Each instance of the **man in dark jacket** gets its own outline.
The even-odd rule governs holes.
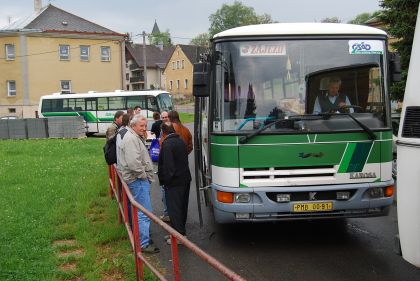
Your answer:
[[[173,228],[183,235],[186,235],[186,230],[185,228],[187,217],[191,176],[189,169],[187,148],[183,140],[176,133],[171,123],[167,122],[162,124],[162,134],[165,139],[162,144],[158,164],[158,175],[160,182],[165,188],[165,195],[171,224]],[[167,239],[167,243],[170,244],[171,239]]]

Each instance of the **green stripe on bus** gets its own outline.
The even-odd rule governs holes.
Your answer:
[[[95,115],[90,112],[80,112],[80,116],[81,114],[87,122],[97,122],[98,120]]]
[[[80,115],[76,112],[43,112],[45,113],[41,113],[46,117],[53,117],[57,116],[55,117],[64,116],[78,116]]]
[[[212,164],[216,166],[223,167],[239,167],[238,158],[238,147],[236,146],[211,145],[211,156]]]
[[[259,144],[280,144],[285,143],[289,144],[293,143],[302,144],[310,143],[341,142],[369,141],[369,136],[365,133],[330,133],[326,134],[308,134],[286,135],[258,135],[247,141],[246,145]],[[243,136],[234,136],[212,135],[211,140],[212,143],[223,144],[237,144],[237,138],[241,138]],[[385,131],[387,132],[375,132],[376,140],[392,139],[391,132]]]
[[[360,172],[362,171],[369,153],[372,146],[372,142],[367,142],[369,143],[357,143],[356,147],[352,156],[349,164],[346,171],[347,173],[352,172]]]
[[[348,145],[346,150],[344,153],[343,158],[341,162],[340,166],[338,170],[338,173],[345,173],[351,160],[353,154],[356,148],[357,143],[348,143]]]
[[[211,143],[224,144],[237,144],[237,140],[238,136],[228,136],[212,135],[211,138]]]

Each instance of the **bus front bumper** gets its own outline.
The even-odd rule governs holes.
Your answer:
[[[377,191],[385,190],[388,187],[394,185],[393,181],[356,184],[310,186],[272,187],[244,188],[226,187],[213,184],[211,189],[215,220],[219,223],[254,222],[308,219],[345,218],[382,216],[387,215],[393,202],[393,196],[386,196]],[[233,203],[223,203],[218,200],[218,192],[227,193],[233,193]],[[298,210],[296,205],[305,207],[318,206],[327,206],[327,210],[324,208],[317,208],[309,210]],[[283,201],[279,202],[278,196],[284,198],[284,194],[290,197],[290,201]],[[344,194],[350,195],[348,199],[340,198]],[[249,202],[245,202],[244,198],[249,198]]]

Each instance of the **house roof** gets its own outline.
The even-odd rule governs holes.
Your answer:
[[[165,66],[173,52],[176,47],[165,47],[161,50],[160,48],[153,45],[146,45],[146,62],[148,68],[155,68],[159,67],[161,68]],[[139,66],[142,67],[144,63],[143,60],[143,44],[127,44],[126,47],[127,50],[131,55]]]
[[[181,44],[177,46],[179,46],[185,54],[191,63],[194,63],[199,61],[200,59],[200,54],[202,54],[207,50],[206,48],[193,45],[181,45]]]
[[[49,4],[43,8],[42,8],[40,12],[35,12],[30,16],[22,18],[3,27],[0,30],[5,31],[38,30],[42,32],[70,33],[85,34],[109,35],[124,36],[124,35],[111,30],[94,23]]]

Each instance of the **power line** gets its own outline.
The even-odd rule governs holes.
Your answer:
[[[48,51],[37,53],[28,54],[24,55],[15,55],[15,58],[29,57],[34,56],[42,55],[46,54],[57,53],[59,52],[59,50],[56,50],[52,51]],[[108,43],[116,41],[121,41],[119,40],[109,40],[105,41],[103,41],[96,43],[88,45],[90,46],[94,46]],[[68,49],[72,50],[76,49],[80,49],[80,46],[76,46],[78,47],[71,47]],[[6,59],[6,57],[0,57],[0,60]],[[137,36],[133,36],[133,38],[138,36],[136,35]],[[62,45],[64,45],[63,43]]]

